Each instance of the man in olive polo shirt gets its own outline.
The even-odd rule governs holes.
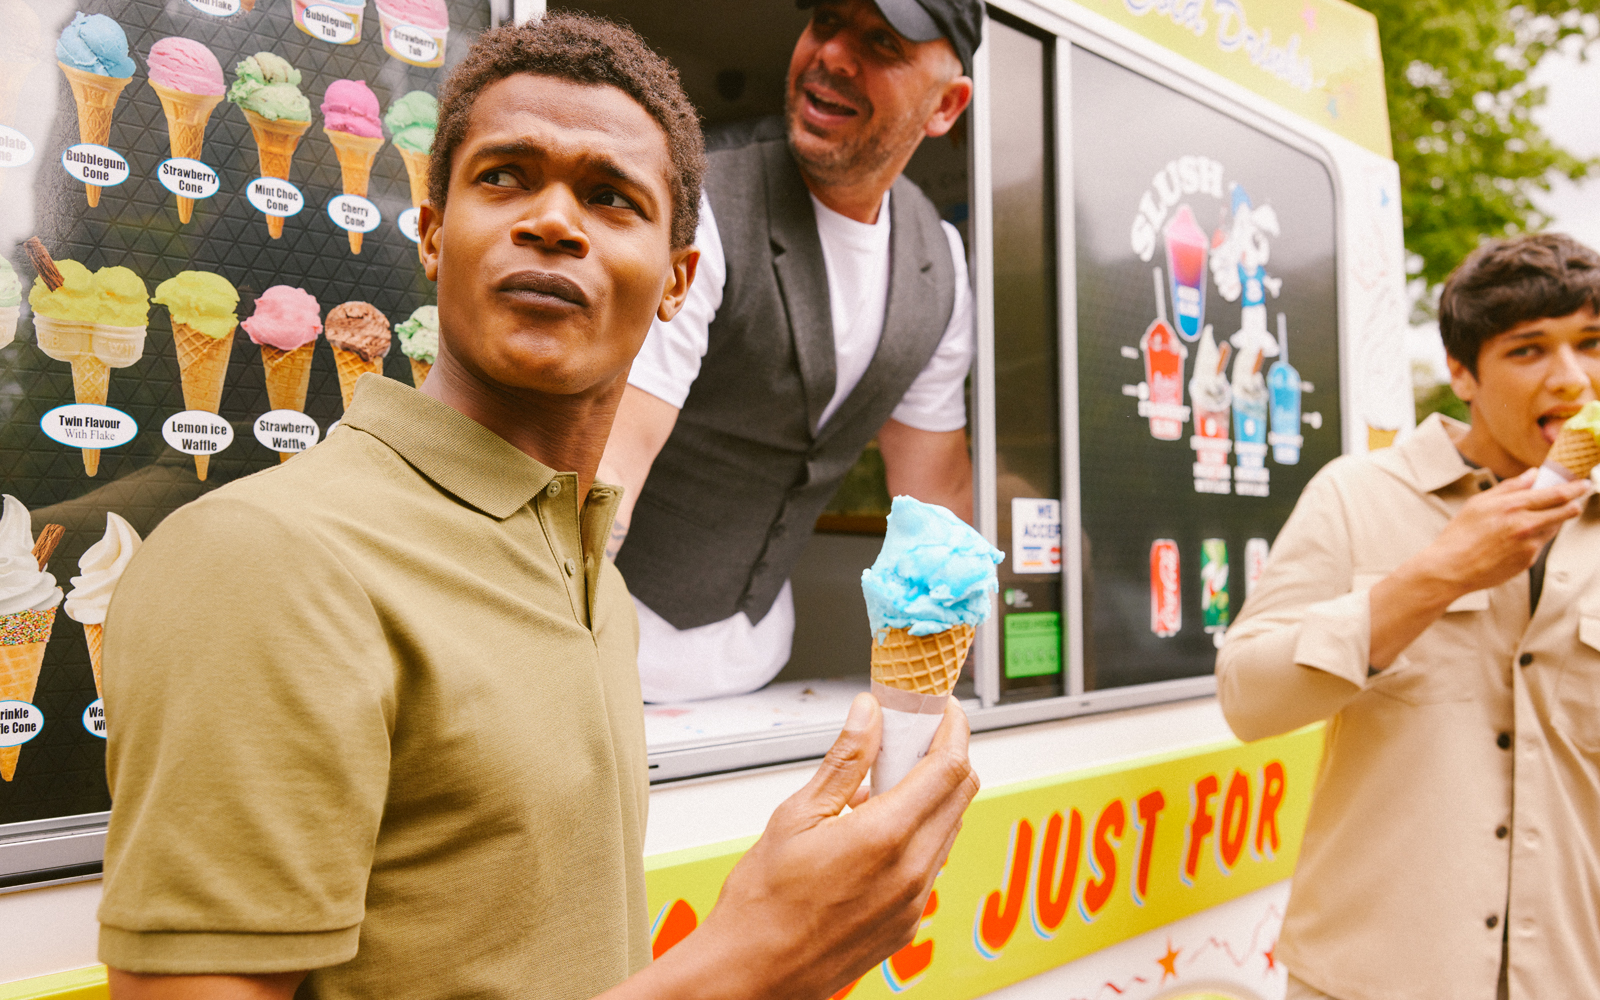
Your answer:
[[[441,351],[424,391],[365,376],[338,433],[294,461],[218,490],[166,519],[122,577],[107,625],[108,768],[115,802],[107,845],[101,947],[115,998],[460,997],[826,997],[909,941],[977,782],[966,759],[966,725],[953,701],[929,758],[890,794],[865,802],[859,789],[882,727],[875,702],[863,695],[814,780],[779,808],[700,929],[650,965],[641,852],[647,789],[633,610],[619,574],[602,556],[618,493],[592,480],[629,366],[653,316],[671,319],[693,280],[695,211],[703,157],[696,118],[669,67],[626,30],[577,15],[552,15],[539,24],[486,33],[444,85],[420,251],[439,288]]]

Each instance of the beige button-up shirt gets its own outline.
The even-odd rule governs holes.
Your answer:
[[[1507,948],[1512,999],[1600,997],[1600,502],[1564,526],[1552,545],[1538,609],[1530,618],[1528,573],[1461,598],[1387,669],[1369,678],[1369,588],[1430,543],[1469,497],[1492,484],[1490,473],[1467,466],[1453,446],[1466,427],[1435,415],[1397,448],[1336,460],[1312,479],[1276,542],[1268,564],[1218,657],[1219,699],[1237,735],[1252,740],[1328,718],[1326,747],[1278,950],[1293,975],[1341,1000],[1487,1000],[1495,996],[1504,934]]]

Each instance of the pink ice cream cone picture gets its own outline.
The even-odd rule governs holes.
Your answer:
[[[260,346],[269,402],[273,411],[289,410],[303,413],[307,396],[315,343],[323,328],[320,306],[313,296],[301,289],[280,284],[267,289],[256,301],[254,314],[240,324],[252,342]],[[296,452],[280,450],[280,460],[285,461]]]
[[[160,176],[165,187],[180,192],[176,198],[181,223],[191,222],[195,197],[207,197],[219,187],[217,174],[202,162],[204,135],[210,116],[225,94],[223,71],[214,54],[201,43],[186,38],[168,37],[154,43],[148,57],[150,85],[160,99],[167,124],[170,150],[174,161],[190,162],[163,164]]]
[[[443,64],[445,44],[449,29],[448,13],[445,0],[376,0],[383,48],[395,58],[412,65],[428,68],[437,67]]]
[[[335,149],[341,171],[343,194],[366,198],[373,161],[384,142],[378,100],[366,83],[342,78],[333,82],[328,88],[321,106],[325,133]],[[352,253],[359,255],[363,244],[363,231],[352,228],[348,230],[348,241]]]

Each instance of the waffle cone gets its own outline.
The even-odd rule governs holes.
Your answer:
[[[1546,459],[1546,463],[1555,463],[1569,471],[1574,479],[1586,478],[1600,461],[1600,442],[1592,432],[1583,428],[1571,428],[1563,426]]]
[[[432,363],[418,360],[413,358],[408,358],[413,376],[415,386],[419,388],[421,387],[431,371]]]
[[[159,97],[167,121],[171,155],[175,158],[202,159],[204,133],[210,116],[224,95],[199,95],[171,89],[150,81],[150,85]],[[178,196],[177,201],[181,223],[187,223],[191,220],[194,202],[191,198]]]
[[[246,109],[245,113],[257,145],[261,176],[288,180],[293,157],[301,137],[310,127],[310,121],[301,122],[282,119],[268,119]],[[267,215],[269,234],[274,239],[281,237],[284,221],[282,216]]]
[[[409,179],[412,208],[419,208],[428,195],[428,184],[427,180],[429,157],[428,153],[419,153],[396,147],[404,162]]]
[[[185,405],[185,409],[218,413],[234,339],[232,331],[220,338],[214,338],[186,324],[174,322],[173,329]],[[210,455],[194,455],[198,479],[203,481],[207,478]]]
[[[81,404],[105,405],[108,395],[110,368],[104,361],[95,356],[83,354],[71,361],[75,401]],[[100,449],[81,449],[86,474],[92,477],[97,474],[100,456]]]
[[[290,351],[283,351],[267,345],[260,345],[270,406],[273,409],[287,409],[303,412],[308,391],[313,352],[315,340]],[[280,451],[280,461],[285,461],[296,453]]]
[[[0,646],[0,701],[13,700],[31,703],[36,689],[47,644],[47,637],[45,641]],[[8,782],[13,779],[20,755],[21,746],[0,748],[0,778]],[[52,608],[49,613],[52,621],[56,609]],[[1,626],[7,619],[0,619]]]
[[[359,136],[333,129],[323,129],[334,147],[341,169],[343,194],[367,196],[371,168],[376,155],[385,141],[380,137]],[[360,255],[364,234],[352,231],[347,234],[352,253]]]
[[[913,636],[903,629],[884,629],[875,635],[871,655],[871,680],[894,688],[924,695],[946,695],[953,689],[974,636],[974,626],[959,623],[945,631],[926,636]]]
[[[103,624],[87,624],[83,625],[97,694],[97,698],[103,698],[102,675]]]
[[[337,368],[343,405],[347,410],[351,403],[356,382],[361,375],[369,373],[381,374],[382,366],[382,357],[368,361],[357,353],[335,347],[333,351]]]
[[[73,93],[78,113],[80,141],[87,144],[107,145],[114,108],[121,93],[131,79],[110,77],[84,71],[59,62],[58,65],[66,76]],[[98,204],[100,190],[98,186],[85,184],[88,202],[92,208]]]

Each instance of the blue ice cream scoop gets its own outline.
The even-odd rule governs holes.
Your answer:
[[[1005,557],[972,528],[944,507],[923,503],[908,496],[894,497],[883,547],[872,567],[862,572],[862,586],[874,635],[884,628],[902,628],[919,637],[945,631],[958,624],[978,625],[989,617],[991,597],[998,589],[995,568]]]
[[[112,18],[102,14],[84,14],[80,12],[62,32],[56,48],[56,58],[63,64],[82,71],[115,78],[130,78],[135,70],[135,62],[130,58],[127,39],[122,27]]]

